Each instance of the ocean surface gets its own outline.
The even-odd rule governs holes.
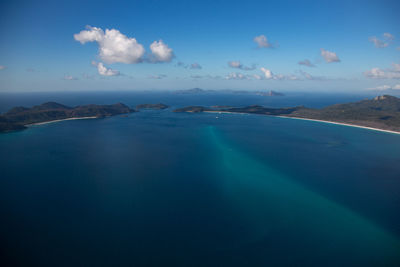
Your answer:
[[[240,105],[259,104],[275,107],[301,105],[317,107],[363,99],[361,95],[290,95],[283,97],[265,97],[252,95],[218,94],[179,95],[171,93],[117,93],[9,94],[0,96],[0,112],[19,105],[30,106],[47,101],[56,101],[69,105],[122,102],[129,105],[161,102],[172,106],[168,110],[149,110],[111,118],[66,121],[30,127],[28,130],[0,135],[0,258],[5,266],[400,266],[400,135],[324,123],[246,114],[200,114],[172,113],[173,108],[191,105]]]

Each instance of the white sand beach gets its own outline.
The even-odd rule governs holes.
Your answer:
[[[359,128],[377,131],[391,133],[396,134],[400,134],[400,132],[396,131],[382,129],[365,126],[358,125],[354,124],[344,123],[329,121],[313,119],[302,118],[298,117],[297,117],[278,116],[276,116],[276,117],[292,119],[304,120],[311,121],[326,123],[340,125],[346,126]]]
[[[270,116],[282,118],[293,119],[303,120],[319,122],[333,124],[346,126],[359,128],[377,131],[395,134],[399,134],[400,136],[400,132],[396,131],[382,129],[371,127],[358,125],[354,124],[344,123],[329,121],[322,120],[312,119],[297,117],[279,116],[269,115],[265,115],[266,116]],[[250,113],[229,112],[227,111],[203,111],[206,113],[210,113],[229,114],[252,114]],[[256,115],[262,115],[264,114],[253,114]]]
[[[35,123],[24,125],[28,127],[30,126],[34,126],[47,124],[52,123],[63,121],[72,120],[90,119],[95,119],[99,117],[93,116],[89,116],[91,117],[75,117],[63,119],[57,120],[47,121],[45,122]]]

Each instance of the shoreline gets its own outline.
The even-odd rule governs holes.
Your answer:
[[[280,114],[279,116],[262,114],[253,114],[254,115],[261,115],[275,117],[293,119],[303,120],[310,121],[326,123],[351,127],[353,127],[376,131],[390,133],[400,135],[399,131],[388,130],[377,128],[365,126],[354,124],[338,122],[322,120],[315,119],[311,119],[299,117],[281,116]],[[203,111],[206,113],[210,113],[231,114],[252,114],[252,113],[231,112],[227,111]]]
[[[23,125],[27,127],[34,126],[42,125],[47,124],[58,122],[72,120],[89,119],[95,119],[99,117],[93,116],[90,116],[86,117],[75,117],[63,119],[49,121],[34,123]]]
[[[377,131],[389,133],[396,134],[400,135],[400,132],[398,131],[388,130],[377,128],[366,126],[359,125],[355,124],[346,123],[330,121],[314,119],[303,118],[299,117],[280,116],[274,116],[276,117],[285,118],[302,120],[318,122],[333,124],[351,127],[361,128],[364,129]]]

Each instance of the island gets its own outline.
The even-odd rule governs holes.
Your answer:
[[[223,89],[219,90],[210,90],[212,89],[207,90],[199,88],[191,88],[193,89],[179,90],[174,91],[174,93],[179,94],[203,94],[207,93],[214,94],[219,94],[223,93],[228,94],[242,94],[249,95],[268,96],[285,96],[285,94],[273,90],[267,91],[262,91],[242,90]]]
[[[160,110],[168,108],[170,106],[160,103],[156,103],[158,104],[141,104],[136,106],[137,111],[138,110],[143,109],[151,109]]]
[[[400,133],[400,98],[389,95],[383,95],[371,99],[367,99],[351,103],[337,104],[318,109],[302,106],[275,108],[271,108],[258,105],[254,105],[242,107],[234,107],[223,105],[217,105],[209,107],[199,106],[189,106],[173,110],[173,112],[180,113],[227,113],[254,114],[275,116],[298,119],[309,120],[340,124],[393,132]],[[0,115],[0,133],[26,129],[29,125],[39,124],[63,120],[98,118],[131,113],[136,111],[121,103],[109,105],[95,105],[95,104],[70,107],[54,102],[48,102],[31,108],[21,107],[14,107],[7,112]],[[142,104],[137,106],[137,109],[165,109],[169,106],[159,103],[157,104]]]
[[[181,112],[196,113],[208,111],[215,111],[215,109],[199,106],[187,106],[189,107],[179,108],[177,109],[172,112],[177,112],[177,113]]]
[[[285,94],[271,90],[266,93],[264,92],[259,92],[262,94],[260,95],[269,96],[285,96]]]
[[[222,108],[212,108],[197,106],[190,106],[174,110],[174,112],[186,112],[195,113],[202,112],[225,113],[239,113],[256,114],[276,116],[319,121],[362,127],[396,132],[400,134],[400,98],[388,95],[384,95],[370,99],[362,100],[354,103],[336,104],[319,109],[309,108],[303,106],[279,108],[270,108],[257,105],[244,107]]]
[[[35,106],[31,108],[21,107],[15,107],[0,116],[0,132],[7,132],[26,129],[30,125],[55,121],[76,119],[95,118],[99,118],[135,112],[136,111],[121,103],[118,103],[110,105],[97,105],[93,104],[70,107],[54,102],[48,102],[43,104]]]

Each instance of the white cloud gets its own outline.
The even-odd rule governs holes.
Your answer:
[[[378,79],[400,79],[400,64],[394,63],[392,63],[392,68],[387,69],[373,68],[371,70],[367,71],[364,72],[364,75],[369,78]]]
[[[231,61],[227,63],[229,64],[228,65],[233,68],[240,68],[241,64],[239,61]]]
[[[248,79],[250,78],[246,75],[244,75],[240,73],[229,73],[225,78],[225,79],[230,80],[243,80]]]
[[[383,40],[378,39],[376,36],[371,36],[369,39],[370,42],[374,43],[375,47],[380,48],[384,48],[389,46],[389,43],[395,39],[394,35],[391,34],[387,32],[383,34]]]
[[[263,67],[259,69],[263,72],[264,76],[265,77],[259,77],[262,78],[266,79],[281,80],[300,80],[300,78],[296,76],[291,74],[289,75],[280,74],[276,74],[272,73],[272,71]]]
[[[263,73],[266,79],[270,79],[273,78],[273,73],[268,69],[262,67],[262,68],[259,69],[263,72]]]
[[[74,39],[82,44],[84,44],[87,42],[94,42],[92,41],[101,42],[104,38],[104,31],[100,28],[94,27],[87,25],[86,28],[88,30],[83,30],[79,33],[78,34],[74,34]]]
[[[63,79],[66,80],[77,80],[79,79],[70,75],[64,75]]]
[[[190,69],[202,69],[202,66],[200,64],[196,63],[192,63],[190,66]]]
[[[309,67],[315,67],[315,66],[314,64],[309,61],[311,60],[305,59],[303,60],[298,62],[299,65],[303,65]]]
[[[155,41],[150,45],[150,49],[152,53],[151,61],[156,62],[170,62],[172,59],[174,55],[173,54],[173,50],[166,44],[161,40],[157,41]]]
[[[145,50],[143,46],[137,42],[135,38],[130,38],[123,34],[119,31],[115,29],[108,29],[104,32],[101,28],[86,26],[87,30],[84,30],[77,34],[74,34],[74,39],[78,41],[82,44],[84,44],[87,42],[97,42],[99,46],[99,55],[101,59],[105,62],[109,64],[114,63],[124,63],[129,64],[141,62],[144,54]]]
[[[336,53],[330,51],[324,50],[326,49],[321,48],[321,55],[327,63],[338,62],[340,62],[341,61],[336,54]]]
[[[229,66],[233,68],[236,68],[244,70],[253,70],[257,67],[253,64],[250,68],[249,66],[245,66],[239,61],[229,61],[228,63],[228,67]]]
[[[119,76],[120,74],[121,73],[117,70],[114,70],[110,68],[105,67],[103,63],[102,62],[98,62],[92,61],[92,65],[96,67],[97,67],[98,73],[103,76]]]
[[[0,70],[3,70],[7,68],[3,65],[0,65]]]
[[[295,80],[303,80],[302,78],[292,74],[275,74],[270,70],[266,68],[262,67],[260,69],[263,74],[264,75],[260,75],[256,74],[250,75],[234,72],[229,74],[225,76],[225,79],[230,80],[284,80],[288,81]],[[301,72],[305,79],[312,80],[324,80],[327,78],[323,77],[313,76],[305,72]]]
[[[370,90],[377,90],[381,91],[386,90],[400,90],[400,84],[397,84],[392,86],[388,85],[383,85],[372,88],[367,88]]]
[[[253,38],[254,42],[256,42],[259,48],[270,48],[274,46],[270,43],[265,35],[260,35]]]

